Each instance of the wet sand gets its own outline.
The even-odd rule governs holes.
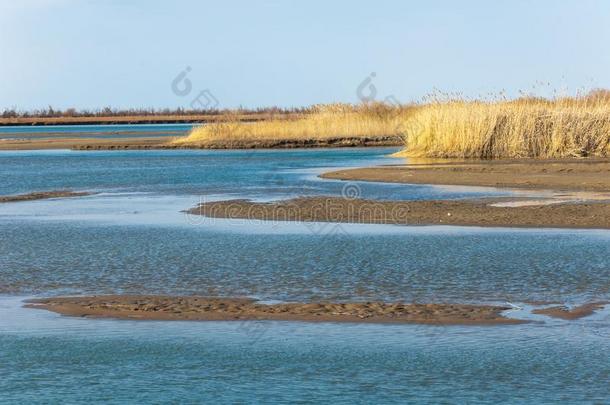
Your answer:
[[[399,183],[447,185],[484,186],[504,188],[541,189],[580,191],[610,191],[610,159],[585,158],[581,159],[539,160],[532,159],[512,160],[449,162],[442,163],[437,160],[430,163],[384,166],[341,170],[324,173],[321,177],[330,179],[371,181]]]
[[[333,197],[304,197],[288,200],[263,203],[246,200],[230,200],[204,203],[187,211],[189,214],[200,215],[215,218],[228,218],[248,220],[321,222],[390,224],[409,225],[447,225],[470,226],[511,227],[587,228],[610,229],[610,202],[570,203],[515,207],[495,206],[500,202],[513,201],[509,199],[447,200],[425,201],[382,201]]]
[[[524,323],[520,320],[507,318],[500,314],[510,307],[475,305],[453,304],[416,304],[369,302],[347,303],[287,303],[266,305],[249,299],[231,298],[213,298],[186,296],[113,295],[111,296],[69,297],[48,298],[29,300],[25,307],[45,309],[67,316],[152,320],[234,321],[259,320],[322,322],[408,323],[456,325],[491,325]]]
[[[188,144],[182,144],[178,147],[189,148],[214,149],[282,149],[305,148],[327,148],[350,147],[370,147],[401,146],[404,142],[401,138],[393,136],[358,136],[354,137],[335,137],[294,139],[290,138],[284,139],[238,139],[234,140],[228,139],[214,139],[200,143]]]
[[[122,137],[102,139],[97,138],[67,138],[55,137],[51,139],[37,139],[33,136],[27,139],[11,140],[0,140],[0,150],[21,150],[54,149],[97,150],[143,149],[279,149],[357,147],[375,147],[400,145],[401,140],[394,137],[346,137],[311,139],[292,139],[228,140],[218,139],[196,144],[178,144],[170,143],[176,136],[159,136],[151,138],[137,137]]]
[[[597,302],[595,303],[590,303],[571,308],[564,306],[557,306],[541,309],[536,309],[531,312],[548,316],[565,320],[573,320],[578,319],[592,315],[596,311],[602,309],[609,302]]]
[[[141,137],[127,138],[102,139],[88,138],[67,138],[37,139],[35,138],[14,140],[10,139],[4,140],[0,140],[0,150],[30,150],[53,149],[99,150],[128,149],[154,149],[161,148],[175,137],[169,136],[167,137],[161,137],[145,138]]]
[[[57,190],[59,191],[35,192],[25,194],[6,196],[0,196],[0,203],[5,203],[25,201],[39,200],[43,199],[60,198],[79,197],[91,195],[94,193],[86,192],[77,192],[66,190]]]

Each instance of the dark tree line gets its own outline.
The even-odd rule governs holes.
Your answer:
[[[243,114],[243,115],[254,114],[277,114],[304,113],[309,111],[309,108],[291,108],[267,107],[252,109],[241,108],[233,109],[214,109],[204,110],[177,108],[164,108],[160,109],[150,108],[137,108],[123,109],[108,107],[93,110],[69,108],[65,109],[56,109],[51,106],[46,108],[27,111],[18,110],[15,108],[9,108],[2,110],[1,118],[49,118],[72,117],[114,117],[137,116],[162,116],[169,115],[174,116],[178,115],[183,116],[206,115]]]

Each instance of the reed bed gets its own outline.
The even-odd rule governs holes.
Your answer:
[[[290,116],[277,116],[257,122],[244,122],[226,113],[219,121],[195,128],[188,136],[175,139],[174,144],[184,146],[205,146],[217,142],[236,145],[254,141],[315,140],[339,138],[400,136],[404,138],[405,148],[398,156],[489,159],[500,158],[552,158],[598,156],[610,156],[610,92],[598,90],[586,96],[547,98],[523,97],[515,100],[501,99],[489,100],[441,99],[433,97],[421,104],[403,105],[392,105],[381,103],[371,103],[359,105],[341,104],[317,105]]]
[[[194,128],[187,137],[178,138],[172,142],[179,145],[203,145],[219,141],[225,143],[256,140],[258,141],[305,140],[318,140],[332,138],[398,136],[402,134],[402,125],[413,109],[408,106],[396,106],[380,103],[370,103],[361,105],[340,104],[320,105],[313,106],[308,112],[289,118],[280,117],[257,122],[240,122],[228,115],[221,121]]]
[[[562,98],[551,100],[530,97],[514,100],[484,101],[467,101],[461,100],[433,101],[422,106],[405,124],[405,149],[399,156],[470,158],[492,159],[497,158],[554,158],[610,155],[610,98],[606,92],[596,92],[584,97]]]

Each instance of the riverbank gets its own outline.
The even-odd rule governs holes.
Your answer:
[[[313,148],[362,147],[400,146],[401,139],[394,137],[342,137],[319,139],[286,139],[264,140],[244,140],[240,141],[228,140],[212,140],[194,145],[173,143],[175,137],[171,136],[164,137],[160,136],[152,138],[134,137],[102,139],[65,138],[41,139],[36,138],[13,140],[0,140],[0,150],[28,150],[51,149],[94,150],[118,150],[205,149],[216,149],[220,150],[233,149],[280,149]]]
[[[502,317],[502,312],[512,308],[501,306],[471,305],[459,304],[415,304],[372,302],[344,303],[297,303],[263,304],[250,299],[230,298],[213,298],[186,296],[151,296],[111,295],[113,296],[63,297],[36,299],[28,301],[27,307],[44,309],[68,316],[150,320],[234,321],[263,320],[322,322],[407,323],[457,325],[477,325],[518,324],[524,321]]]
[[[610,192],[610,159],[592,158],[582,159],[556,159],[552,160],[540,159],[486,160],[451,161],[435,160],[419,163],[337,170],[321,174],[321,178],[355,181],[369,181],[395,183],[476,186],[528,189],[547,189],[563,191],[583,191]]]

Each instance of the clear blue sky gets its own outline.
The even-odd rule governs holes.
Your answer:
[[[186,107],[201,90],[209,89],[221,107],[296,106],[337,101],[358,102],[356,87],[372,72],[378,100],[391,95],[402,102],[417,100],[434,88],[450,91],[462,91],[469,96],[506,89],[514,95],[518,89],[530,89],[537,81],[550,82],[553,88],[575,92],[578,88],[610,87],[610,0],[412,1],[236,1],[0,0],[0,108],[30,109],[52,105],[59,108],[136,107]],[[171,91],[172,80],[189,65],[192,92],[182,97]]]

